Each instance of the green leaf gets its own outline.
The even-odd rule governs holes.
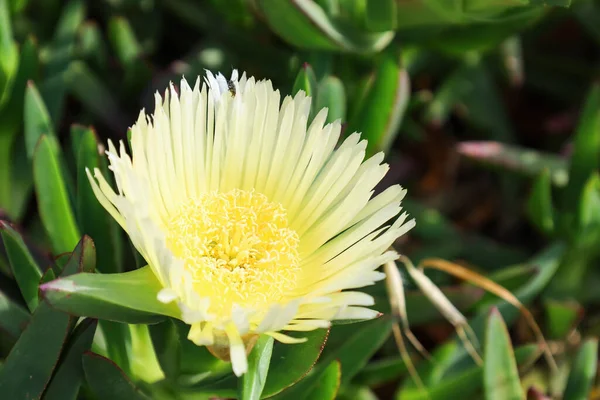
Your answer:
[[[81,102],[85,108],[98,117],[104,123],[116,131],[120,131],[126,124],[124,123],[125,119],[118,104],[112,93],[93,71],[84,63],[80,61],[74,61],[70,65],[66,74],[66,83],[71,94]]]
[[[7,99],[11,89],[14,77],[18,67],[19,56],[16,42],[13,41],[13,37],[10,14],[9,8],[6,0],[0,0],[0,108]]]
[[[317,94],[317,82],[315,74],[313,68],[308,63],[304,63],[301,68],[295,80],[292,90],[292,96],[295,96],[298,91],[303,90],[306,94],[308,96],[315,98]]]
[[[39,66],[37,43],[33,37],[29,36],[21,46],[19,61],[19,66],[12,86],[12,90],[6,104],[0,108],[1,122],[0,124],[2,135],[16,135],[23,123],[24,99],[27,81],[37,79]]]
[[[38,206],[41,219],[51,241],[54,253],[58,254],[69,251],[74,247],[79,240],[80,236],[68,195],[64,177],[60,165],[60,148],[56,139],[50,136],[42,135],[33,156],[33,168],[35,189],[38,201]]]
[[[566,247],[562,242],[557,242],[552,244],[528,260],[526,264],[537,267],[539,272],[530,280],[521,287],[513,290],[513,294],[517,297],[522,304],[526,306],[536,298],[548,285],[551,282],[563,260],[566,251]],[[509,325],[519,317],[520,311],[510,304],[503,300],[495,302],[494,306],[499,309],[505,322]],[[469,321],[470,326],[478,337],[483,337],[488,317],[488,307],[486,309],[479,311],[476,316]],[[457,346],[456,351],[461,354],[466,355],[465,349],[461,346]]]
[[[308,339],[304,342],[299,344],[292,344],[274,343],[269,371],[262,394],[263,398],[274,396],[299,381],[312,369],[320,355],[326,342],[329,330],[319,329],[309,332],[287,333],[294,337]],[[237,377],[231,373],[220,379],[208,384],[204,382],[179,389],[182,393],[202,393],[216,395],[223,397],[235,397],[237,393]]]
[[[324,370],[316,384],[307,394],[306,399],[309,400],[333,400],[335,399],[341,383],[341,366],[339,361],[332,361]]]
[[[171,318],[160,323],[149,325],[149,329],[154,350],[162,370],[168,379],[176,379],[180,374],[181,355],[182,349],[178,332],[177,327]]]
[[[577,302],[570,300],[563,301],[548,299],[544,301],[546,317],[547,337],[551,339],[555,339],[559,340],[564,338],[571,332],[583,313],[583,309]]]
[[[473,160],[489,166],[495,167],[503,171],[512,171],[521,175],[533,177],[537,177],[548,169],[552,184],[559,187],[565,186],[569,180],[567,169],[566,161],[558,156],[521,147],[492,141],[474,141],[470,142],[463,142],[458,145],[457,150],[461,155]]]
[[[45,61],[44,82],[40,89],[41,94],[48,109],[52,121],[57,124],[62,120],[62,116],[66,91],[65,80],[65,75],[74,55],[75,43],[77,32],[85,18],[86,11],[84,2],[80,0],[70,0],[61,8],[62,12],[51,42],[42,54],[42,60]]]
[[[175,303],[165,304],[158,301],[157,296],[162,287],[149,266],[129,272],[114,274],[98,274],[82,273],[43,284],[40,288],[43,296],[53,307],[77,316],[87,316],[95,318],[128,323],[156,323],[168,316],[179,318],[181,313]]]
[[[384,383],[396,380],[407,373],[407,367],[403,359],[399,356],[380,359],[378,359],[366,365],[356,376],[353,380],[355,383],[371,387],[378,386]],[[418,359],[413,359],[413,363],[417,363]]]
[[[587,339],[580,348],[575,359],[568,378],[566,387],[562,398],[565,400],[584,400],[589,398],[590,393],[596,374],[597,368],[598,346],[598,339]]]
[[[65,264],[61,271],[61,276],[64,277],[84,272],[89,273],[94,272],[96,264],[96,250],[93,242],[89,236],[84,235],[78,243]]]
[[[512,7],[511,11],[504,7],[498,8],[489,6],[489,2],[485,0],[479,0],[481,5],[489,9],[483,12],[465,12],[461,2],[455,2],[455,7],[442,7],[443,13],[458,13],[452,17],[440,15],[437,10],[430,9],[431,16],[440,29],[427,29],[423,36],[429,35],[427,45],[451,55],[461,56],[470,51],[483,53],[497,46],[508,37],[530,26],[544,14],[544,7]],[[399,10],[399,14],[404,11],[405,15],[399,17],[399,26],[408,19],[412,19],[418,24],[424,25],[414,14],[405,10]],[[460,25],[447,25],[448,18],[455,19],[464,23]],[[493,18],[494,22],[482,21],[482,18]],[[515,5],[522,5],[521,0],[516,0]],[[421,40],[425,40],[424,36]]]
[[[544,170],[540,176],[534,181],[530,196],[527,203],[527,209],[530,219],[539,230],[549,235],[553,233],[554,229],[554,219],[555,221],[552,199],[552,192],[550,172],[548,170]]]
[[[85,375],[86,381],[89,385],[91,390],[98,399],[125,400],[144,400],[148,399],[129,379],[118,366],[109,359],[97,354],[90,352],[83,353],[83,368]]]
[[[248,357],[248,370],[239,380],[238,386],[239,396],[240,400],[259,400],[265,384],[269,371],[270,362],[273,348],[273,338],[267,335],[261,335],[257,341]]]
[[[12,349],[0,371],[0,393],[10,394],[12,399],[36,399],[40,398],[49,381],[56,366],[64,343],[68,335],[71,319],[68,315],[55,310],[45,303],[40,303],[32,316],[31,321]]]
[[[449,343],[437,348],[433,355],[433,362],[426,362],[421,364],[418,371],[426,387],[426,392],[416,386],[413,380],[406,380],[406,382],[396,394],[396,400],[442,400],[458,398],[470,399],[481,389],[483,382],[484,368],[477,366],[467,354],[456,355],[457,349],[462,346],[454,342]],[[515,355],[518,365],[529,365],[537,360],[542,353],[540,347],[536,345],[525,345],[515,350]]]
[[[577,204],[589,176],[600,168],[600,135],[597,134],[600,132],[600,84],[594,84],[589,93],[582,112],[575,136],[569,170],[569,183],[565,191],[564,205],[567,207],[572,204]]]
[[[37,264],[23,240],[21,236],[4,221],[0,221],[0,232],[8,257],[11,267],[12,272],[16,280],[22,295],[30,311],[33,312],[38,304],[38,285],[42,275],[41,269]]]
[[[327,123],[333,122],[339,119],[344,123],[346,116],[346,106],[347,100],[343,82],[338,78],[334,76],[326,76],[320,83],[318,87],[318,92],[316,100],[315,113],[316,113],[326,106],[328,108]]]
[[[131,65],[142,53],[141,47],[137,39],[129,22],[124,17],[112,17],[108,24],[108,36],[120,62],[126,66]]]
[[[98,269],[104,273],[113,273],[122,271],[122,248],[118,240],[120,239],[119,228],[113,218],[109,215],[96,198],[87,177],[86,168],[93,172],[95,168],[103,167],[99,151],[99,142],[93,129],[80,126],[74,124],[71,128],[73,140],[78,142],[77,149],[77,217],[82,233],[90,235],[94,239],[98,252]]]
[[[8,297],[7,295],[0,291],[0,330],[8,333],[15,339],[19,338],[25,328],[30,321],[31,316],[26,309],[21,306]]]
[[[600,226],[600,175],[598,172],[594,172],[589,178],[584,186],[579,204],[578,221],[580,229],[583,229]]]
[[[198,346],[188,339],[188,334],[191,327],[178,319],[170,319],[175,326],[177,331],[180,350],[179,358],[180,374],[177,379],[183,383],[191,384],[191,382],[195,383],[206,380],[213,380],[217,377],[223,377],[223,375],[232,373],[231,364],[221,360],[212,355],[205,346]],[[237,377],[233,376],[232,387],[234,397],[236,394]]]
[[[164,379],[165,375],[161,369],[154,349],[152,345],[152,341],[147,324],[130,324],[128,326],[130,333],[131,340],[130,355],[130,360],[131,376],[135,376],[139,380],[150,383],[157,382]]]
[[[104,71],[107,69],[108,55],[107,47],[103,38],[103,34],[97,24],[93,21],[86,21],[80,27],[78,36],[78,53],[81,59],[83,59],[93,68],[100,71]]]
[[[330,330],[323,329],[320,329],[310,332],[289,333],[292,337],[307,338],[306,342],[299,344],[289,344],[275,343],[271,359],[271,366],[263,392],[263,397],[269,397],[278,393],[297,382],[314,366],[321,354],[325,345]]]
[[[0,206],[8,215],[12,219],[16,221],[20,220],[26,205],[26,199],[32,189],[31,167],[27,158],[24,154],[24,142],[18,135],[24,122],[24,100],[27,81],[36,77],[38,72],[38,66],[37,47],[34,40],[30,37],[22,44],[18,69],[8,101],[0,110]]]
[[[366,25],[369,30],[375,32],[383,32],[389,30],[395,30],[397,26],[397,4],[396,0],[366,0]]]
[[[391,332],[393,322],[391,318],[387,317],[381,317],[376,319],[353,324],[332,327],[329,342],[325,348],[321,359],[321,363],[328,364],[336,359],[340,362],[342,371],[342,383],[346,384],[364,367],[372,356],[381,346],[389,336]]]
[[[106,355],[124,371],[127,373],[131,373],[129,350],[131,347],[131,334],[129,329],[129,325],[123,323],[111,321],[105,319],[100,321],[99,322],[100,328],[104,336],[106,343]]]
[[[521,387],[518,369],[508,331],[500,313],[494,308],[491,312],[488,321],[486,334],[484,360],[484,391],[486,400],[525,399],[525,395]]]
[[[405,112],[410,94],[410,83],[408,73],[400,66],[400,58],[392,52],[384,55],[382,60],[380,60],[372,86],[368,92],[362,106],[349,123],[348,132],[361,132],[364,138],[368,140],[367,153],[371,155],[381,151],[387,151],[392,144],[397,134]]]
[[[335,397],[339,400],[379,400],[379,397],[367,386],[359,386],[350,385],[341,387],[337,397]]]
[[[297,0],[284,1],[276,0],[259,0],[257,3],[271,28],[286,41],[297,47],[308,49],[338,50],[361,53],[371,53],[379,51],[386,47],[394,37],[394,32],[374,33],[365,33],[352,27],[341,24],[330,18],[316,2]]]
[[[273,400],[298,399],[306,399],[313,392],[319,392],[315,390],[323,380],[326,373],[332,374],[332,369],[336,369],[336,391],[339,386],[341,381],[341,368],[340,363],[336,360],[335,360],[329,364],[319,363],[303,378],[298,382],[292,386],[276,395],[270,398]],[[330,381],[333,378],[329,377]],[[326,386],[324,389],[327,390]]]
[[[61,361],[44,394],[44,400],[76,400],[84,376],[82,364],[82,357],[83,353],[89,350],[93,340],[97,325],[97,321],[89,318],[81,322],[75,329],[70,339]]]
[[[307,96],[312,97],[314,102],[314,100],[317,96],[317,81],[314,72],[312,68],[308,63],[304,63],[301,68],[298,74],[294,83],[292,91],[292,95],[295,96],[298,91],[303,90]],[[315,114],[315,106],[313,102],[311,108],[311,112],[309,118],[309,122],[312,121]]]
[[[28,81],[25,93],[24,117],[25,140],[28,157],[32,158],[37,145],[41,137],[45,135],[56,137],[46,106],[35,85],[32,81]]]

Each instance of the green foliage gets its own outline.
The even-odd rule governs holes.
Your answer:
[[[600,94],[597,65],[600,54],[600,2],[596,0],[257,0],[253,1],[137,0],[0,0],[0,347],[0,397],[14,399],[170,399],[183,400],[219,398],[260,399],[524,399],[528,391],[570,400],[590,398],[597,391],[600,213]],[[356,131],[368,141],[367,158],[383,150],[390,169],[383,186],[398,182],[410,190],[402,205],[418,223],[397,250],[416,261],[434,257],[461,262],[509,290],[533,312],[553,350],[562,375],[558,377],[540,358],[542,350],[513,306],[482,289],[427,270],[429,276],[467,320],[481,343],[472,342],[484,361],[479,366],[443,322],[443,314],[406,278],[406,309],[410,323],[433,357],[430,363],[409,346],[409,355],[423,384],[422,388],[396,346],[389,296],[382,281],[362,290],[372,296],[380,317],[364,322],[344,321],[327,329],[287,333],[306,342],[285,345],[264,334],[249,353],[249,373],[238,379],[229,364],[188,340],[189,328],[176,304],[157,301],[162,285],[120,227],[97,201],[85,170],[110,175],[105,153],[108,139],[128,143],[128,131],[141,109],[153,103],[152,95],[183,75],[192,82],[207,69],[228,75],[232,67],[272,81],[284,97],[302,90],[312,97],[310,119],[327,107],[327,123],[341,121],[344,137]]]

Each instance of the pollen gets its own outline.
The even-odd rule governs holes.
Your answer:
[[[183,203],[167,222],[167,245],[175,256],[184,261],[184,266],[193,278],[193,288],[201,296],[210,299],[209,312],[218,315],[231,315],[233,304],[259,312],[266,310],[269,305],[281,302],[295,286],[300,268],[299,237],[295,231],[289,228],[286,211],[281,204],[273,202],[259,192],[234,189],[227,192],[209,192]]]

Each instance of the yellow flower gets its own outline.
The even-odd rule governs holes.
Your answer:
[[[203,84],[199,77],[193,89],[182,78],[179,95],[172,85],[163,98],[156,93],[154,114],[148,117],[143,109],[131,131],[132,158],[127,154],[123,142],[119,152],[110,141],[108,155],[118,190],[116,194],[98,170],[88,176],[99,201],[127,233],[162,285],[158,298],[162,302],[176,302],[181,310],[181,319],[191,326],[187,337],[198,345],[206,345],[217,356],[231,360],[234,372],[239,376],[247,370],[246,355],[259,334],[264,333],[284,343],[298,342],[279,331],[307,331],[330,326],[332,320],[374,318],[378,312],[365,308],[374,304],[372,296],[351,289],[363,287],[385,277],[377,268],[398,256],[388,248],[396,239],[414,226],[405,213],[399,216],[405,191],[397,185],[372,198],[374,188],[388,170],[381,153],[364,161],[366,144],[357,132],[349,136],[335,149],[341,134],[340,121],[325,125],[327,109],[321,110],[309,125],[308,121],[311,99],[301,92],[280,102],[280,94],[268,80],[257,81],[233,71],[231,81],[208,72]]]

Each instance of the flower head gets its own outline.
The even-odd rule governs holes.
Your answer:
[[[332,320],[374,318],[378,313],[365,307],[373,305],[373,298],[365,293],[349,290],[372,284],[385,276],[377,267],[397,257],[388,247],[414,225],[401,210],[400,203],[406,191],[394,185],[373,198],[374,188],[388,170],[381,153],[364,161],[366,142],[356,133],[350,135],[336,148],[341,131],[340,121],[325,125],[327,109],[320,111],[309,125],[308,119],[311,99],[301,92],[280,102],[280,94],[269,81],[256,81],[234,71],[230,80],[208,73],[203,83],[199,77],[193,89],[182,78],[179,95],[172,84],[163,97],[156,93],[154,115],[148,116],[143,110],[131,131],[132,157],[121,142],[119,152],[110,141],[107,153],[117,186],[116,193],[98,170],[88,176],[98,200],[124,229],[163,287],[157,296],[161,302],[176,302],[181,310],[181,319],[191,326],[187,337],[198,345],[207,345],[215,355],[232,361],[234,373],[241,376],[247,369],[246,355],[259,333],[267,334],[286,344],[298,341],[279,331],[308,331],[329,326]]]

